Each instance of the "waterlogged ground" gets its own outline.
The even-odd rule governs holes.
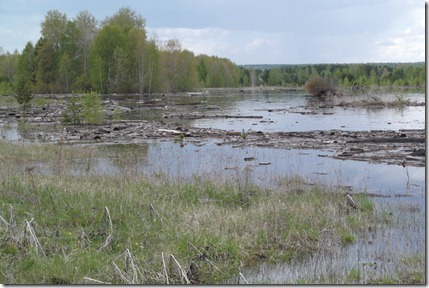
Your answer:
[[[356,284],[379,283],[380,279],[400,279],[406,283],[408,278],[412,278],[415,271],[411,268],[411,263],[419,262],[421,267],[420,274],[424,278],[425,262],[424,254],[425,248],[425,227],[421,220],[425,218],[425,209],[421,204],[424,200],[424,196],[404,199],[398,201],[391,199],[375,199],[376,211],[384,216],[388,224],[381,228],[368,228],[360,233],[354,245],[339,246],[327,241],[321,243],[323,252],[308,257],[302,261],[296,260],[289,263],[280,263],[276,265],[265,264],[243,271],[246,282],[254,284],[309,284],[313,283],[336,284],[341,283]],[[243,279],[236,278],[226,282],[229,284],[244,283]],[[329,229],[325,232],[329,237]]]
[[[307,259],[286,264],[263,265],[241,272],[248,283],[335,283],[333,279],[344,279],[343,283],[366,283],[370,280],[397,276],[397,270],[406,270],[407,261],[425,252],[425,133],[425,95],[414,91],[366,93],[321,101],[308,98],[302,90],[269,92],[257,90],[212,95],[202,94],[175,98],[165,97],[146,99],[131,96],[124,100],[118,96],[106,101],[105,106],[122,108],[121,119],[135,123],[129,126],[123,122],[113,126],[93,127],[64,127],[58,124],[61,110],[54,111],[49,117],[33,116],[33,122],[46,128],[23,129],[17,123],[17,113],[1,119],[0,137],[6,141],[19,142],[68,144],[87,152],[84,157],[74,159],[69,163],[35,163],[35,173],[54,174],[63,169],[60,173],[120,175],[130,173],[137,175],[161,175],[170,179],[185,180],[197,177],[227,180],[246,179],[240,185],[255,185],[275,188],[284,177],[300,176],[308,185],[319,184],[340,188],[353,194],[362,193],[372,196],[377,213],[386,217],[387,226],[362,231],[354,244],[343,247],[330,243],[320,243],[330,248]],[[393,161],[383,161],[387,154],[396,154]],[[374,153],[367,157],[352,157],[368,151]],[[62,107],[56,102],[52,102],[51,107]],[[225,130],[236,134],[225,135]],[[236,283],[238,279],[232,279],[229,283]],[[379,156],[377,149],[385,154]],[[380,105],[380,101],[391,104]]]

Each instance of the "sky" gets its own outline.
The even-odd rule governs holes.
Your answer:
[[[71,21],[80,11],[88,10],[98,21],[113,15],[122,7],[129,7],[146,19],[146,28],[149,37],[155,37],[160,41],[176,38],[181,42],[183,48],[193,51],[196,55],[205,54],[228,58],[237,64],[303,64],[326,63],[410,62],[425,62],[425,1],[421,0],[155,0],[20,0],[0,0],[0,45],[4,52],[22,51],[28,41],[36,43],[40,36],[40,24],[49,10],[54,9],[66,14]]]

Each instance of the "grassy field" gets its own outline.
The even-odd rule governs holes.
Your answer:
[[[160,173],[144,177],[131,173],[114,176],[90,175],[73,176],[68,170],[68,163],[77,159],[91,163],[92,147],[67,147],[62,145],[14,144],[0,142],[0,282],[8,284],[98,284],[103,283],[138,284],[220,283],[242,274],[242,283],[246,281],[241,269],[265,262],[278,263],[291,261],[319,253],[327,247],[324,243],[341,246],[353,244],[361,231],[384,220],[374,214],[374,206],[370,199],[356,195],[357,210],[347,206],[345,192],[308,184],[299,177],[284,178],[276,190],[268,190],[250,185],[239,174],[234,182],[196,178],[192,181],[172,181]],[[54,173],[45,175],[38,163],[48,163]],[[420,259],[407,259],[421,264]]]

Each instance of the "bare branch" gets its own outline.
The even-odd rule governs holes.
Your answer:
[[[164,254],[163,251],[161,255],[162,257],[163,269],[165,280],[166,278],[166,284],[169,284],[169,280],[166,268],[166,266],[164,258]]]
[[[99,252],[109,245],[113,240],[113,226],[110,215],[109,211],[107,207],[105,207],[105,212],[107,219],[109,223],[109,234],[105,241],[105,242],[103,246],[96,251]]]
[[[93,282],[97,284],[111,284],[113,283],[104,282],[94,279],[88,277],[84,277],[84,280],[87,280]]]
[[[175,261],[179,268],[183,277],[185,280],[187,284],[191,284],[191,283],[186,274],[185,271],[176,259],[173,254],[170,254],[170,257]]]

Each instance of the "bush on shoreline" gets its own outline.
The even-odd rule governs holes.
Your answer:
[[[305,83],[304,87],[307,92],[312,96],[329,96],[336,95],[337,88],[335,86],[331,80],[317,76],[311,78]]]

